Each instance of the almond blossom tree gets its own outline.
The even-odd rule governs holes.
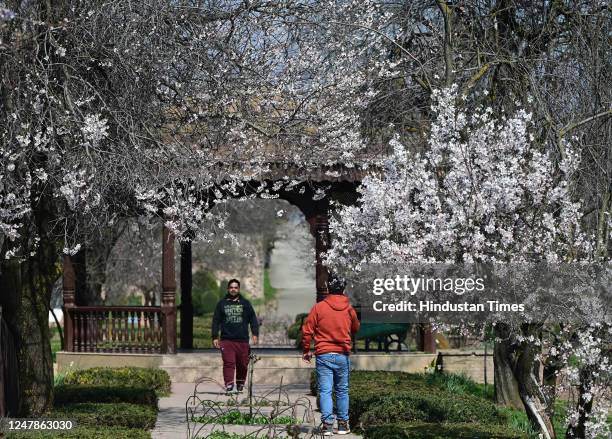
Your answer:
[[[506,8],[497,2],[392,2],[336,0],[320,2],[257,0],[148,1],[144,2],[0,0],[0,230],[2,238],[2,304],[13,312],[12,328],[24,342],[20,350],[24,414],[42,412],[51,402],[51,366],[45,318],[49,292],[58,274],[60,254],[75,254],[124,216],[141,216],[164,222],[180,236],[207,241],[216,228],[223,228],[223,213],[213,215],[210,208],[223,203],[226,196],[269,196],[266,186],[246,187],[244,180],[255,180],[269,169],[269,163],[296,164],[305,170],[338,163],[348,166],[380,163],[395,132],[413,146],[427,136],[431,91],[441,84],[462,83],[461,92],[473,102],[490,99],[473,91],[490,90],[497,110],[512,106],[526,88],[538,91],[534,108],[546,109],[546,128],[537,134],[563,148],[565,135],[581,131],[578,141],[592,147],[594,158],[610,156],[599,144],[593,122],[606,120],[599,106],[606,101],[598,63],[573,62],[574,46],[586,45],[585,53],[601,53],[601,3],[594,0],[575,6],[570,3],[509,1]],[[574,89],[572,67],[592,73],[579,85],[604,98],[591,102],[583,93],[565,94]],[[599,194],[591,199],[598,217],[610,207]],[[571,45],[582,25],[592,37]],[[604,170],[593,179],[608,191]],[[599,248],[607,248],[607,224],[602,230]],[[489,227],[508,227],[509,220]],[[233,163],[227,170],[217,165],[221,163]],[[298,183],[287,179],[288,187]]]
[[[513,263],[579,261],[595,261],[595,236],[584,231],[581,221],[583,214],[581,204],[575,200],[573,180],[581,158],[568,143],[563,143],[566,155],[558,164],[552,154],[534,140],[531,130],[531,115],[523,110],[500,118],[493,117],[491,108],[478,108],[467,114],[460,106],[461,97],[454,86],[434,92],[432,110],[434,115],[426,150],[422,152],[410,151],[396,139],[391,142],[395,153],[385,162],[383,175],[367,176],[360,189],[360,205],[341,208],[331,224],[334,242],[327,261],[350,270],[359,270],[364,264],[471,263]],[[604,348],[610,339],[610,329],[603,322],[594,320],[591,327],[565,329],[567,335],[558,339],[554,349],[564,351],[563,365],[567,367],[570,355],[577,360],[570,373],[575,381],[583,374],[581,383],[588,388],[578,399],[569,431],[578,424],[593,437],[605,430],[606,409],[591,410],[596,393],[600,405],[609,400],[610,361]],[[505,341],[515,345],[518,356],[513,372],[522,402],[533,425],[548,439],[556,435],[547,409],[549,401],[533,371],[540,359],[538,335],[542,325],[524,324],[510,330]],[[496,362],[505,360],[506,352],[496,349]],[[535,315],[526,321],[537,322],[539,316]],[[506,379],[496,373],[496,381]],[[511,329],[500,322],[499,327]],[[579,340],[570,342],[575,335]]]
[[[264,183],[248,187],[244,181],[255,181],[269,170],[270,163],[292,164],[308,169],[339,163],[349,166],[380,153],[374,143],[373,153],[361,132],[361,115],[371,96],[363,92],[388,66],[384,35],[331,24],[362,19],[376,27],[387,18],[370,2],[362,15],[357,4],[345,1],[340,9],[333,3],[278,2],[262,0],[251,2],[206,1],[58,2],[0,0],[0,163],[1,304],[19,343],[21,415],[43,413],[52,401],[52,368],[46,316],[51,288],[60,274],[62,253],[78,257],[90,243],[109,239],[108,227],[116,227],[122,217],[138,216],[165,223],[180,239],[209,240],[225,224],[224,211],[211,211],[230,195],[236,197],[273,197]],[[288,179],[278,184],[294,187],[298,182]]]
[[[126,2],[0,1],[0,234],[2,241],[1,302],[20,347],[18,354],[20,363],[21,415],[42,414],[50,405],[52,393],[52,368],[46,315],[52,286],[59,274],[61,254],[76,255],[91,241],[104,238],[106,230],[122,217],[139,216],[166,223],[180,237],[207,240],[217,228],[223,228],[223,212],[215,214],[210,211],[230,193],[236,196],[266,196],[266,185],[246,188],[242,180],[255,180],[268,170],[267,162],[294,162],[306,167],[349,159],[365,145],[355,131],[356,118],[350,98],[332,114],[333,99],[323,99],[325,91],[357,90],[338,66],[348,66],[351,58],[308,48],[322,39],[314,25],[296,32],[294,8],[302,7],[297,1],[281,5],[271,2],[180,1]],[[227,170],[218,164],[229,163]]]

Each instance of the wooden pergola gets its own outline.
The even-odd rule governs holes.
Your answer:
[[[163,353],[172,354],[177,353],[177,320],[174,235],[170,229],[164,226],[162,236],[162,290],[160,306],[88,306],[80,300],[79,288],[84,288],[84,282],[79,282],[75,273],[75,258],[65,254],[63,261],[64,339],[64,350],[71,352]],[[289,177],[303,182],[289,190],[281,188],[272,194],[300,208],[315,239],[316,265],[316,300],[320,301],[326,297],[328,272],[323,263],[322,254],[327,251],[330,241],[329,222],[331,197],[345,204],[354,203],[357,198],[357,187],[364,176],[371,170],[338,166],[320,167],[315,170],[303,171],[286,163],[269,167],[269,172],[251,183],[259,185],[266,183],[271,189],[275,182]],[[182,242],[180,254],[181,272],[181,349],[193,349],[193,308],[191,291],[192,255],[190,242]],[[435,334],[425,326],[421,331],[419,351],[435,352]],[[316,191],[324,187],[328,196],[320,199],[314,196]],[[250,188],[248,181],[243,188]],[[231,172],[226,166],[223,171]]]

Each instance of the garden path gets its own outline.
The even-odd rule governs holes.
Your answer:
[[[212,431],[211,427],[206,426],[199,430],[197,435],[190,435],[186,418],[186,405],[191,396],[194,395],[195,383],[173,383],[170,397],[160,398],[158,418],[152,434],[152,439],[191,439],[196,437],[204,438]],[[298,400],[307,401],[312,406],[313,410],[316,409],[316,398],[309,394],[309,386],[306,384],[288,385],[283,387],[284,394],[288,397],[290,404]],[[198,386],[198,397],[202,400],[214,400],[217,407],[231,398],[222,393],[219,385],[214,383],[206,383]],[[323,436],[312,433],[312,425],[319,425],[319,413],[315,411],[314,415],[315,419],[314,423],[303,424],[301,438],[319,438]],[[225,425],[225,431],[231,433],[246,434],[254,431],[262,427],[232,425]],[[276,389],[274,385],[253,385],[253,395],[264,395]],[[278,426],[274,432],[274,437],[287,437],[285,426]],[[302,405],[296,409],[296,417],[301,419],[304,412]],[[335,436],[349,439],[356,439],[362,437],[354,434]],[[203,425],[191,423],[191,428],[203,426]],[[241,407],[241,411],[248,410],[248,407]],[[267,409],[260,409],[263,413]],[[264,433],[259,436],[264,437]]]
[[[270,278],[271,284],[277,290],[276,316],[280,317],[288,315],[293,319],[297,313],[309,312],[316,299],[316,290],[314,260],[314,240],[308,230],[308,225],[303,218],[304,217],[293,213],[277,232],[278,237],[271,255],[270,266]]]

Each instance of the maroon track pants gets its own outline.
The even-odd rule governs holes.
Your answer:
[[[221,340],[220,344],[223,362],[223,371],[224,381],[226,386],[234,384],[234,373],[236,373],[236,385],[244,385],[246,380],[249,360],[249,345],[248,341]]]

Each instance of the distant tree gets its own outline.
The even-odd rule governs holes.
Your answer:
[[[225,294],[217,283],[217,281],[212,274],[206,271],[199,270],[194,272],[192,282],[193,282],[192,291],[194,315],[199,316],[213,312],[217,303]]]

